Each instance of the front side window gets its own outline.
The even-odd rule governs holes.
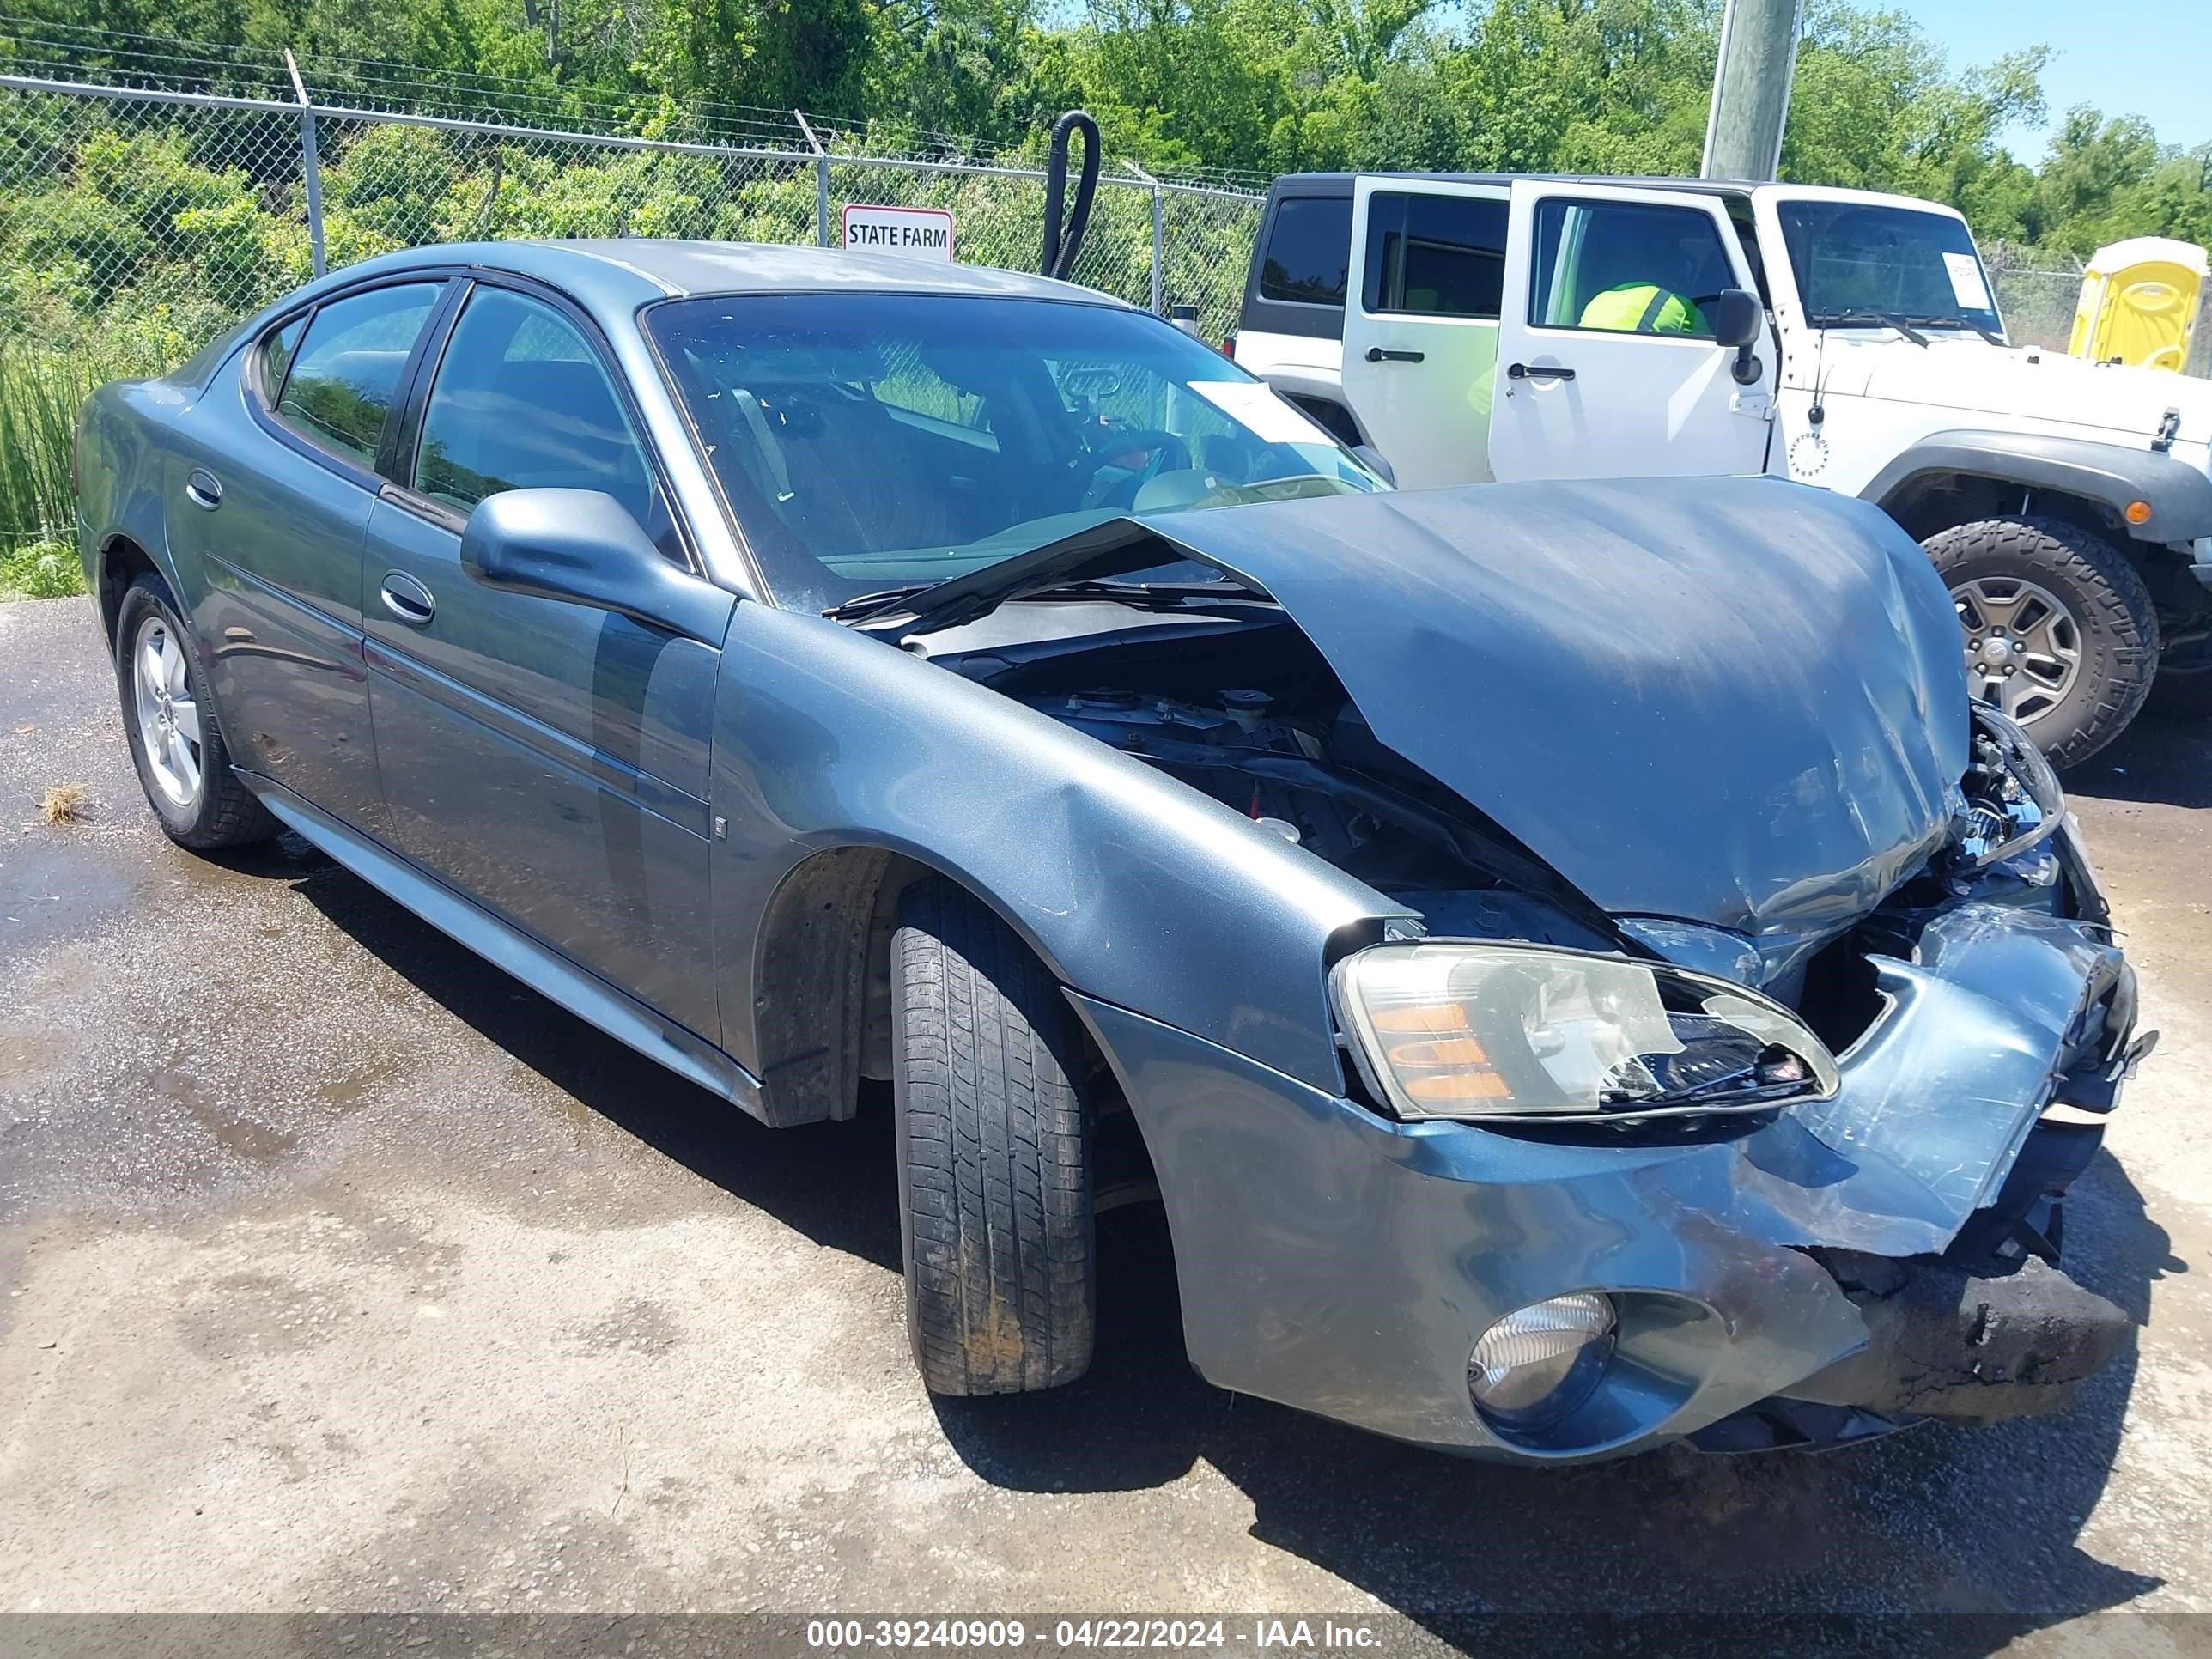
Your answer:
[[[753,295],[672,301],[652,307],[644,318],[732,511],[779,604],[814,609],[893,586],[950,580],[1121,515],[1383,488],[1382,482],[1297,409],[1202,343],[1149,314],[1107,306],[925,294]]]
[[[1260,275],[1259,293],[1264,300],[1341,307],[1346,298],[1350,257],[1352,204],[1349,197],[1335,198],[1288,198],[1278,202]]]
[[[1540,326],[1710,339],[1713,334],[1705,308],[1739,282],[1716,223],[1706,212],[1688,207],[1553,197],[1540,200],[1536,207],[1531,317]]]
[[[575,325],[550,307],[509,290],[483,286],[471,295],[442,355],[425,410],[411,483],[416,492],[465,514],[486,495],[518,488],[563,488],[599,490],[614,497],[650,532],[657,529],[657,493],[648,460],[598,355]]]
[[[274,412],[279,420],[323,447],[373,469],[384,424],[413,344],[437,301],[442,283],[432,282],[380,288],[331,301],[317,308],[289,362]]]
[[[1781,203],[1778,215],[1808,324],[1815,327],[1883,323],[1893,319],[1911,326],[1954,325],[2001,332],[2002,326],[1981,263],[1966,223],[1950,215],[1885,205],[1808,200]]]
[[[1396,313],[1496,320],[1500,315],[1509,208],[1505,199],[1421,193],[1377,191],[1370,198],[1362,304],[1369,313]]]

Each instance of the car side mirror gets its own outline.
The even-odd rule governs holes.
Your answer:
[[[1395,488],[1396,483],[1395,471],[1386,458],[1372,447],[1364,443],[1353,446],[1351,453],[1371,471],[1378,474]]]
[[[1729,289],[1722,290],[1706,308],[1706,317],[1719,346],[1735,349],[1736,356],[1732,369],[1733,377],[1739,385],[1753,385],[1761,378],[1762,369],[1753,349],[1765,326],[1765,309],[1755,295],[1742,289]]]
[[[720,647],[733,603],[732,596],[679,569],[665,557],[627,509],[605,492],[570,489],[525,489],[500,492],[480,500],[469,519],[461,540],[460,564],[472,579],[503,591],[588,606],[626,616],[645,624]]]

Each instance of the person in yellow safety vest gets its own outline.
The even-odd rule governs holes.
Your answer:
[[[1685,296],[1651,283],[1621,283],[1595,295],[1585,305],[1578,325],[1591,329],[1644,333],[1659,332],[1695,336],[1711,332],[1698,307]]]

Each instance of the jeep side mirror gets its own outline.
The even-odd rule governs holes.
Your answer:
[[[1765,309],[1755,295],[1740,289],[1723,289],[1706,308],[1706,315],[1717,344],[1737,351],[1731,374],[1738,385],[1751,386],[1761,379],[1762,368],[1753,349],[1765,325]]]

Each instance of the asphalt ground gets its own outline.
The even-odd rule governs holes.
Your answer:
[[[295,839],[214,862],[173,849],[157,832],[127,762],[108,664],[86,600],[0,605],[0,1613],[734,1613],[1225,1614],[1232,1647],[1252,1614],[1340,1614],[1403,1644],[1504,1651],[1597,1613],[1673,1651],[1796,1646],[1826,1631],[1846,1650],[2212,1652],[2212,1142],[2202,1109],[2212,1052],[2212,728],[2145,723],[2069,782],[2163,1037],[2068,1212],[2069,1270],[2142,1322],[2137,1344],[2059,1416],[1976,1430],[1933,1425],[1824,1456],[1716,1458],[1680,1451],[1564,1472],[1480,1466],[1414,1450],[1203,1384],[1185,1364],[1162,1224],[1141,1208],[1103,1218],[1100,1361],[1080,1385],[1031,1400],[933,1402],[908,1358],[886,1115],[775,1133],[648,1064],[478,960]],[[428,1628],[432,1651],[488,1626],[183,1622],[226,1630],[225,1650],[365,1651],[395,1630]],[[88,1651],[87,1626],[0,1617],[0,1651]],[[84,821],[47,826],[36,798],[66,782],[88,789]],[[666,1646],[684,1632],[629,1624],[627,1639]]]

